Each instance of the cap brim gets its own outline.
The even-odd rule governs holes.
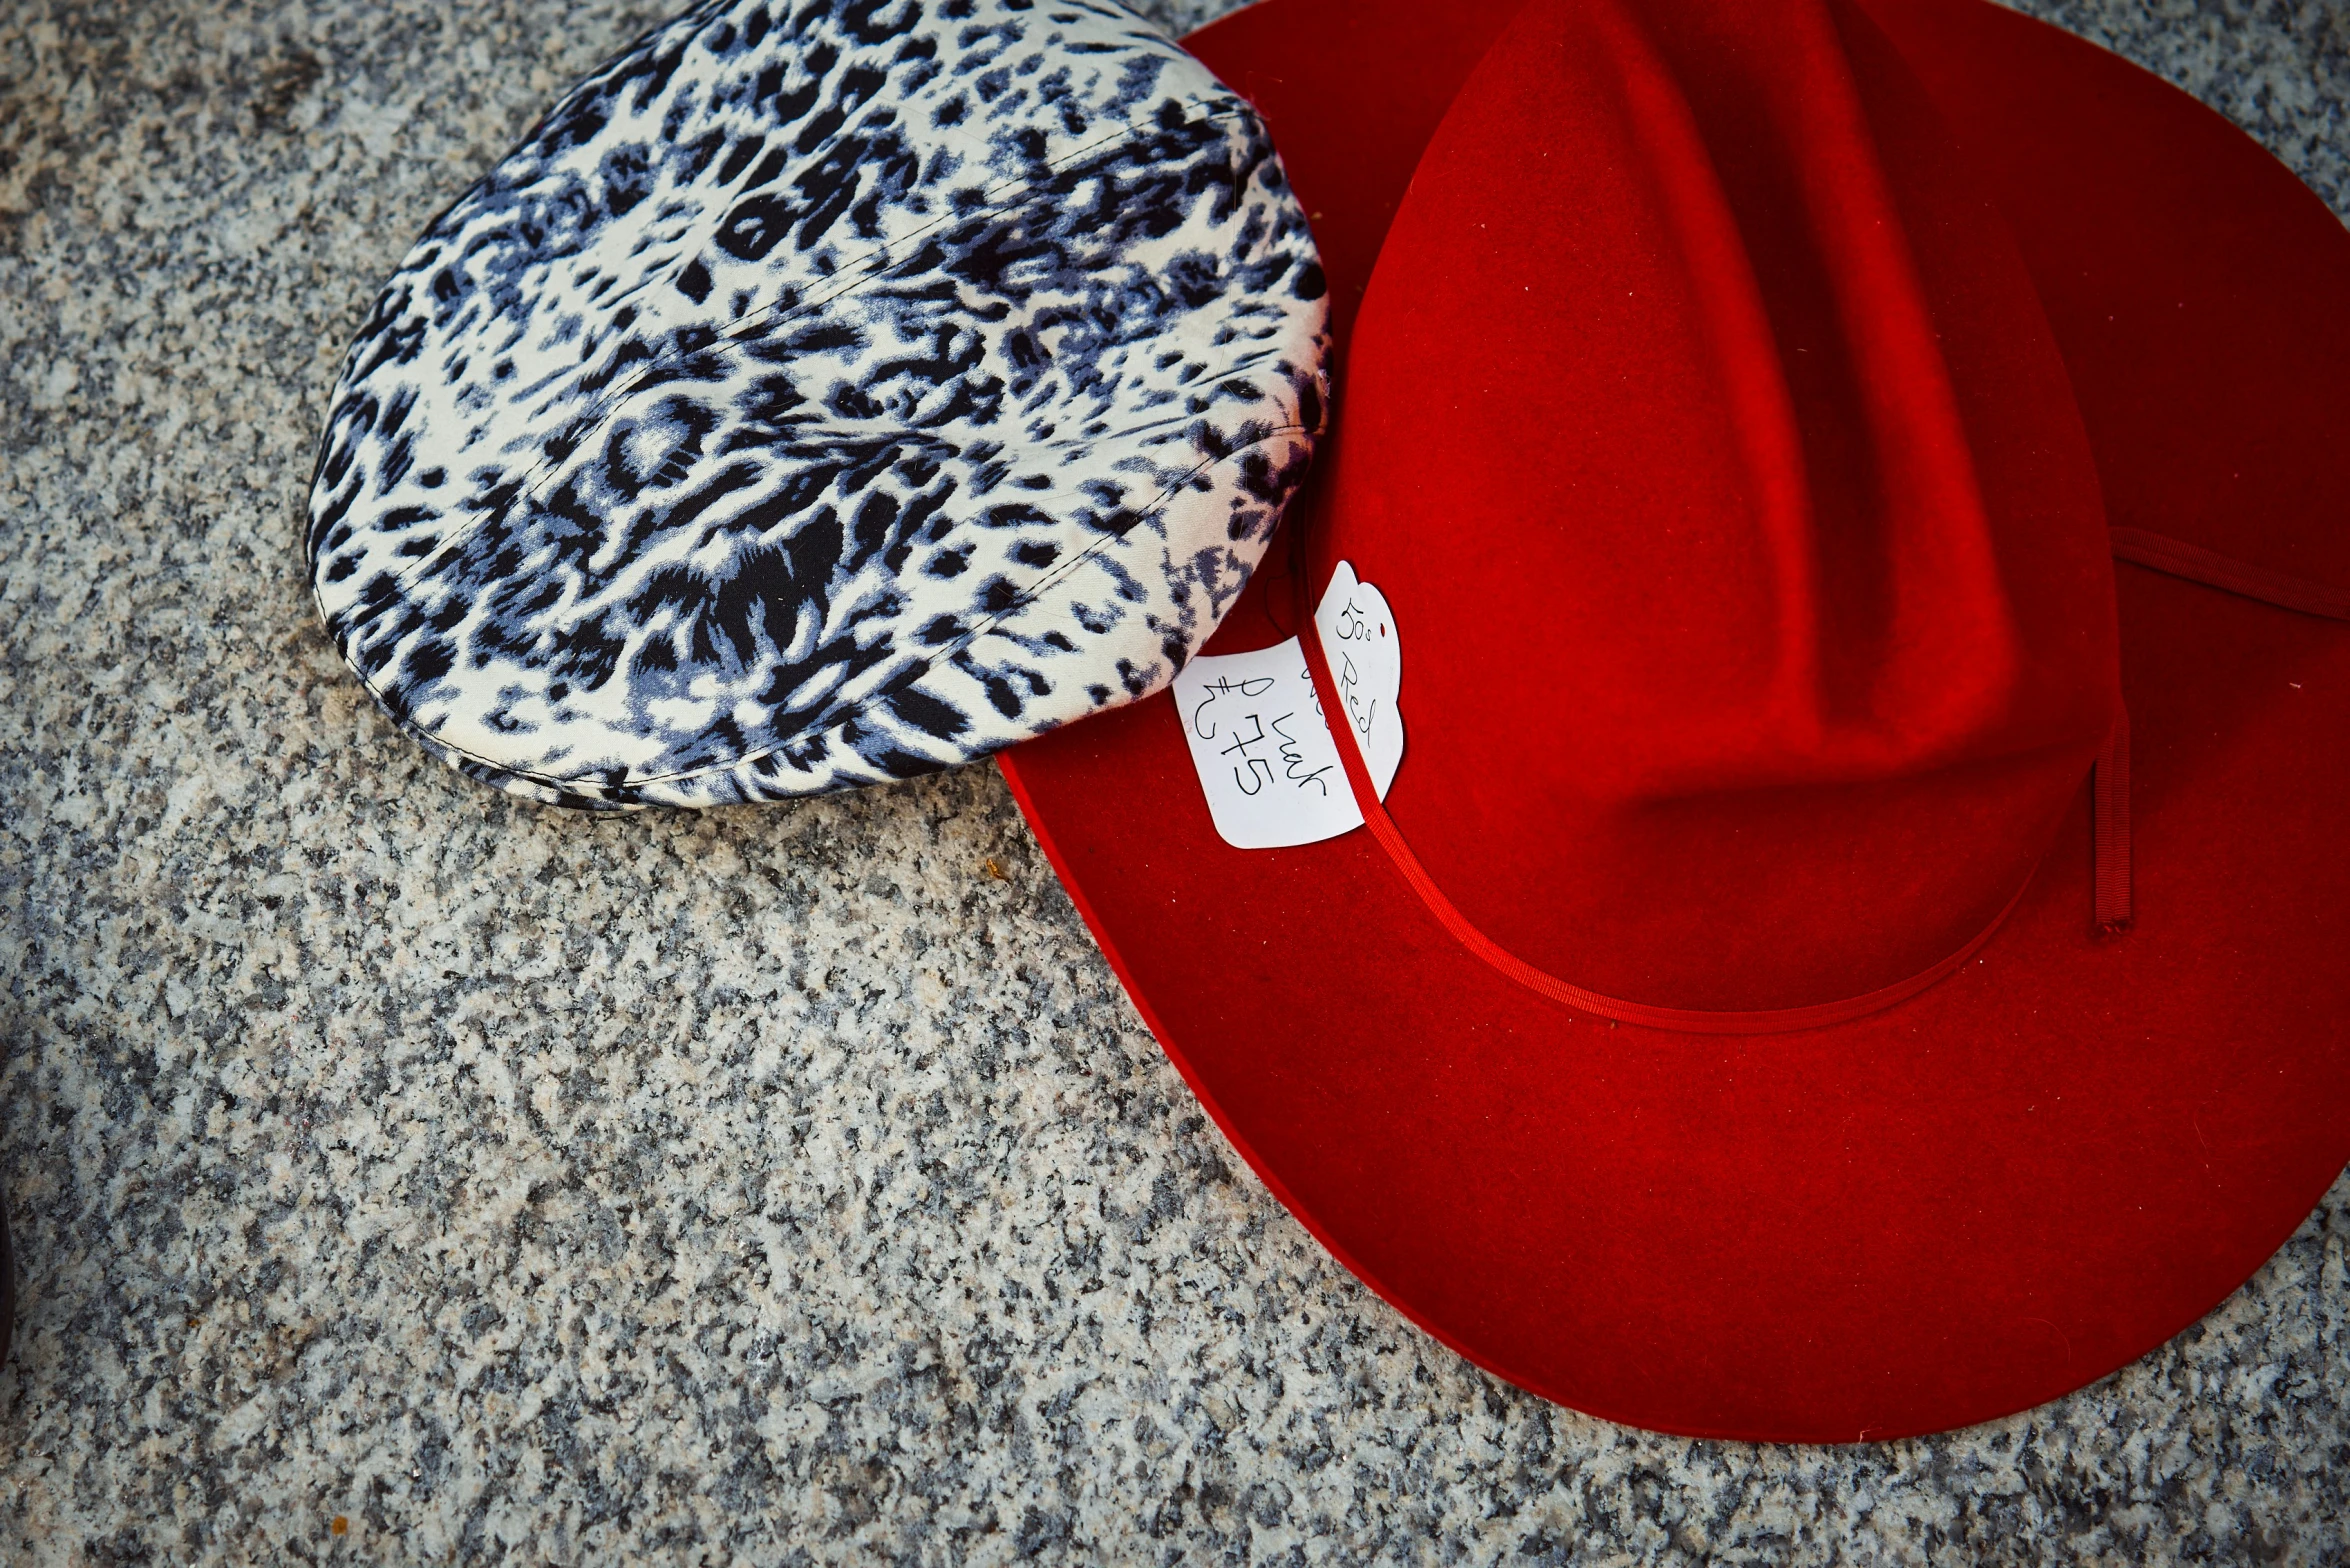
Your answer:
[[[1029,822],[1145,1019],[1227,1136],[1278,1196],[1346,1266],[1433,1335],[1514,1384],[1604,1418],[1692,1435],[1815,1442],[1895,1437],[1988,1419],[2076,1389],[2139,1356],[2216,1305],[2289,1236],[2350,1158],[2350,857],[2342,847],[2350,763],[2350,629],[2129,567],[2120,569],[2124,685],[2134,727],[2138,926],[2119,940],[2092,936],[2087,796],[2009,922],[1962,972],[1900,1007],[1836,1029],[1748,1038],[1655,1033],[1576,1015],[1508,982],[1446,935],[1365,832],[1291,850],[1233,851],[1215,835],[1170,702],[1164,696],[1025,744],[1002,761]],[[1381,233],[1420,144],[1395,131],[1433,99],[1419,142],[1512,6],[1475,4],[1440,20],[1395,4],[1270,0],[1193,36],[1190,46],[1264,111],[1318,231],[1341,308],[1360,293]],[[1963,132],[1968,81],[2072,79],[2181,144],[2138,151],[2225,204],[2286,201],[2267,155],[2172,89],[2075,41],[1974,0],[1890,0],[1871,10],[1905,48],[1944,51],[1924,77]],[[2313,510],[2260,524],[2288,568],[2341,575],[2350,475],[2322,444],[2263,449]],[[2319,349],[2349,337],[2350,243],[2320,204],[2285,177],[2300,206],[2274,222],[2298,248],[2266,280],[2334,279],[2333,293],[2287,303],[2318,316]],[[1278,547],[1212,652],[1277,641]]]

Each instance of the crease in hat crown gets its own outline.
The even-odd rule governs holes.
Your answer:
[[[948,767],[1164,686],[1236,597],[1305,471],[1324,415],[1325,292],[1306,223],[1254,111],[1148,26],[1109,3],[763,4],[704,5],[655,30],[571,91],[496,168],[431,226],[384,289],[339,378],[312,490],[307,545],[318,609],[346,659],[403,729],[468,775],[525,797],[575,806],[711,805],[809,794]]]
[[[1386,237],[1348,349],[1347,414],[1317,511],[1315,583],[1339,555],[1381,585],[1416,636],[1418,679],[1437,690],[1387,808],[1439,887],[1506,951],[1588,992],[1675,1011],[1741,1013],[1808,1009],[1895,990],[1980,939],[2032,877],[2113,725],[2120,700],[2111,561],[2094,464],[2055,342],[2014,244],[1899,54],[1846,0],[1804,0],[1759,11],[1700,0],[1533,0],[1510,23],[1437,127]],[[1456,531],[1486,542],[1441,575],[1410,570],[1436,506]],[[1476,766],[1506,736],[1507,767]]]

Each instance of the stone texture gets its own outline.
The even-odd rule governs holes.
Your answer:
[[[0,777],[12,808],[0,825],[0,1175],[21,1242],[24,1327],[0,1386],[0,1558],[25,1563],[1064,1561],[2329,1563],[2350,1554],[2350,1182],[2218,1312],[2149,1359],[2046,1409],[1952,1436],[1840,1451],[1687,1442],[1615,1428],[1523,1397],[1428,1342],[1328,1261],[1228,1152],[1142,1030],[990,771],[770,811],[592,821],[512,804],[427,761],[367,705],[313,626],[294,541],[314,436],[340,348],[408,239],[568,81],[656,14],[617,0],[12,0],[0,5]],[[2248,125],[2337,205],[2350,202],[2350,15],[2337,4],[2054,0],[2047,13],[2160,69]]]

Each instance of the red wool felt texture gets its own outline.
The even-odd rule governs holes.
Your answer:
[[[1164,698],[1072,727],[1006,755],[1004,769],[1056,868],[1159,1040],[1244,1157],[1335,1255],[1433,1335],[1531,1391],[1612,1419],[1706,1436],[1833,1441],[1943,1429],[2040,1403],[2122,1366],[2210,1309],[2288,1236],[2350,1156],[2349,634],[2342,627],[2131,566],[2107,567],[2080,432],[2113,519],[2319,583],[2350,583],[2350,475],[2332,440],[2350,406],[2326,368],[2350,361],[2350,241],[2320,203],[2226,123],[2135,67],[1980,0],[1871,0],[1867,12],[1805,6],[1754,39],[1731,7],[1476,5],[1439,19],[1385,0],[1269,0],[1195,36],[1193,49],[1264,111],[1323,242],[1335,300],[1362,300],[1333,459],[1303,507],[1343,541],[1311,539],[1310,584],[1342,553],[1397,606],[1409,746],[1389,807],[1449,898],[1517,952],[1595,990],[1697,1006],[1804,1001],[1924,967],[1973,935],[1954,888],[2022,901],[1959,973],[1895,1008],[1833,1028],[1741,1038],[1614,1027],[1522,990],[1442,930],[1368,833],[1272,852],[1222,846]],[[2112,712],[2115,633],[2131,721],[2136,928],[2118,939],[2093,934],[2088,769]],[[1509,302],[1387,286],[1574,274],[1684,292],[1637,326],[1564,296],[1542,318],[1570,343],[1467,340],[1480,315],[1508,335]],[[1777,834],[1822,832],[1768,794],[1851,799],[1849,877],[1808,873],[1843,912],[1815,920],[1765,885]],[[1493,177],[1481,200],[1525,233],[1471,240],[1476,205],[1430,175],[1478,161],[1472,117],[1521,134],[1525,184]],[[1209,650],[1263,646],[1296,629],[1290,563],[1275,557]],[[1746,730],[1683,661],[1622,656],[1688,604],[1680,629],[1770,722]],[[1607,585],[1575,602],[1617,636],[1526,620],[1543,575],[1573,570]],[[1554,661],[1595,656],[1690,732],[1647,736],[1628,706]],[[1586,856],[1568,921],[1516,861]],[[1640,822],[1660,809],[1713,836],[1702,862],[1666,833],[1642,869]],[[1593,63],[1557,123],[1512,99]],[[1943,788],[1941,831],[2001,866],[1958,864],[1922,829]],[[1477,61],[1506,25],[1551,58]],[[1575,507],[1609,518],[1620,560],[1571,529]],[[1587,228],[1549,222],[1533,191],[1584,200]],[[1589,450],[1588,430],[1644,444],[1634,458]],[[1482,754],[1464,750],[1473,703],[1494,727]],[[1941,669],[1954,648],[2006,668]],[[1642,956],[1660,931],[1698,951]]]
[[[1307,528],[1316,583],[1342,558],[1384,592],[1408,638],[1414,766],[1389,796],[1389,813],[1465,917],[1529,962],[1598,992],[1667,1008],[1739,1010],[1811,1007],[1903,982],[1977,937],[2028,880],[2111,725],[2117,699],[2110,557],[2092,460],[2054,343],[2015,248],[1893,47],[1857,11],[1811,0],[1760,8],[1711,0],[1533,0],[1463,86],[1388,233],[1353,336],[1331,469]]]

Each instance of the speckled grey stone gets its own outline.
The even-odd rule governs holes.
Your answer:
[[[2155,1356],[2050,1408],[1952,1436],[1843,1451],[1693,1443],[1614,1428],[1521,1396],[1430,1343],[1329,1262],[1218,1140],[1121,996],[991,772],[770,811],[594,821],[522,806],[463,782],[395,735],[324,646],[304,597],[294,528],[336,356],[407,241],[557,90],[656,14],[615,0],[0,0],[0,866],[3,1188],[20,1230],[24,1327],[0,1386],[0,1559],[24,1563],[1074,1561],[1675,1563],[2341,1561],[2350,1553],[2350,1182],[2232,1300]],[[2350,198],[2350,15],[2338,5],[2059,0],[2047,12],[2152,64],[2244,122],[2340,207]]]

